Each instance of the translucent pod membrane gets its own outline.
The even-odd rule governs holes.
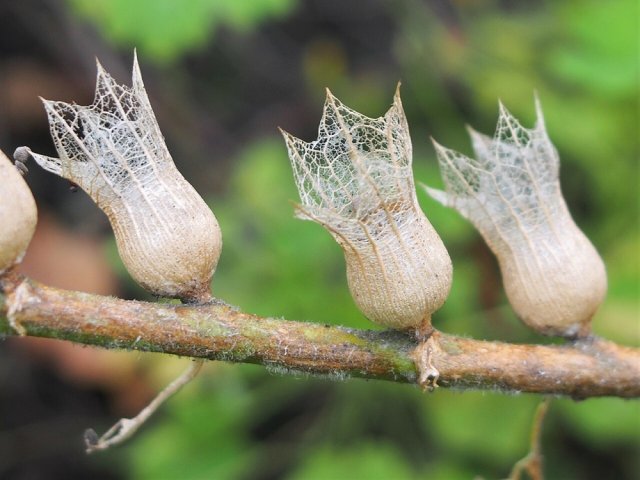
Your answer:
[[[574,223],[562,195],[559,180],[559,157],[547,134],[540,106],[536,98],[537,120],[534,129],[524,129],[501,103],[496,134],[491,138],[469,129],[476,158],[472,159],[434,142],[447,192],[427,188],[428,193],[442,204],[453,207],[474,224],[498,258],[508,299],[519,317],[532,328],[541,333],[569,337],[585,335],[589,332],[591,319],[604,298],[607,286],[605,267],[595,248]]]
[[[331,233],[344,251],[349,288],[357,305],[370,320],[397,329],[417,329],[430,327],[431,314],[443,304],[449,292],[452,278],[452,266],[447,250],[417,203],[411,166],[412,148],[407,124],[398,91],[391,107],[384,117],[373,119],[347,108],[328,91],[317,140],[308,143],[283,132],[302,204],[297,207],[298,217],[318,222]]]
[[[60,158],[53,158],[29,152],[41,167],[73,182],[87,192],[108,217],[114,230],[119,252],[128,271],[139,284],[156,295],[181,298],[190,301],[208,298],[210,282],[220,254],[222,242],[220,228],[214,215],[199,195],[177,170],[165,144],[145,90],[136,57],[134,58],[132,87],[120,85],[98,64],[96,93],[93,104],[86,106],[43,100],[48,117],[52,136]]]
[[[0,274],[21,261],[34,233],[37,221],[37,211],[35,202],[30,190],[19,172],[2,151],[0,151]]]

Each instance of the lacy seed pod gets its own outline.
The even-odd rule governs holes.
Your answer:
[[[412,150],[408,128],[398,91],[391,107],[384,117],[372,119],[348,108],[328,91],[317,140],[308,143],[283,132],[302,204],[298,206],[298,217],[318,222],[330,232],[342,248],[345,256],[349,287],[356,304],[370,320],[400,330],[414,329],[425,334],[430,331],[431,314],[443,304],[449,292],[452,278],[452,266],[447,250],[417,203],[411,166]]]
[[[453,207],[474,224],[498,258],[507,296],[517,315],[530,327],[543,334],[573,337],[588,334],[592,317],[605,296],[607,282],[604,264],[594,247],[573,221],[562,195],[559,180],[559,160],[557,152],[548,137],[539,103],[536,98],[537,123],[533,129],[525,129],[501,104],[497,129],[493,139],[469,129],[476,160],[435,144],[447,193],[427,188],[431,196],[445,205]]]
[[[34,233],[37,220],[37,211],[35,202],[30,190],[18,170],[5,155],[1,150],[0,153],[0,274],[21,261]]]
[[[52,136],[60,158],[53,158],[29,152],[41,167],[69,180],[87,192],[108,217],[113,228],[119,252],[128,271],[137,282],[155,295],[180,298],[185,301],[202,301],[210,297],[210,282],[220,254],[222,242],[220,228],[214,215],[196,191],[177,170],[167,149],[146,93],[136,57],[134,58],[132,88],[117,84],[98,62],[96,94],[92,105],[86,106],[43,100],[48,117]]]

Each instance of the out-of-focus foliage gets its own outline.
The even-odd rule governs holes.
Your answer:
[[[346,471],[353,478],[376,480],[387,480],[392,478],[398,480],[415,478],[415,473],[410,468],[397,448],[388,443],[378,444],[372,442],[357,445],[350,448],[341,448],[325,445],[306,458],[304,463],[289,477],[293,480],[320,480],[344,478]]]
[[[138,45],[142,59],[179,62],[180,55],[212,38],[216,25],[254,26],[278,15],[278,44],[290,47],[285,56],[300,55],[290,76],[304,82],[286,101],[300,104],[304,93],[315,109],[305,125],[279,124],[295,135],[310,141],[321,114],[323,87],[328,86],[349,105],[369,116],[382,115],[390,105],[396,81],[402,80],[402,96],[413,138],[415,181],[441,186],[430,135],[455,150],[471,152],[465,122],[490,135],[496,123],[498,97],[527,126],[534,125],[533,91],[540,95],[550,137],[560,152],[562,188],[575,220],[605,257],[610,285],[608,297],[594,319],[595,332],[621,343],[638,345],[639,290],[638,109],[639,64],[637,7],[634,0],[554,2],[426,2],[411,0],[366,4],[385,11],[386,28],[371,34],[354,50],[356,34],[337,36],[346,7],[323,1],[314,7],[338,12],[316,38],[300,40],[289,23],[299,22],[291,0],[231,2],[97,1],[71,0],[76,11],[98,23],[107,36],[120,45]],[[505,477],[515,461],[526,454],[537,396],[444,391],[426,395],[411,386],[358,380],[344,382],[270,375],[258,367],[215,364],[165,407],[166,416],[159,416],[126,446],[134,478],[319,478],[420,478],[457,479]],[[295,220],[289,202],[298,200],[283,141],[276,134],[273,119],[273,137],[251,134],[248,122],[234,127],[241,131],[242,152],[233,155],[225,193],[208,198],[223,230],[224,248],[213,286],[213,294],[252,313],[365,328],[377,328],[358,312],[348,293],[341,250],[319,225]],[[598,398],[580,402],[567,399],[553,401],[545,424],[542,444],[548,478],[634,478],[639,471],[640,403]],[[452,292],[444,307],[432,319],[437,328],[461,335],[518,342],[554,342],[524,329],[505,301],[495,262],[473,228],[453,211],[437,205],[419,190],[418,200],[450,251],[454,267]],[[224,98],[228,110],[243,103],[237,100],[239,84],[220,82],[219,97],[207,96],[198,107],[209,108],[209,99]],[[389,36],[389,51],[368,51],[367,44]],[[353,56],[356,50],[375,57],[373,65]],[[267,82],[283,78],[260,70]],[[358,3],[365,26],[369,11]],[[313,10],[301,19],[310,28]]]
[[[267,19],[287,14],[295,4],[295,0],[240,0],[228,1],[194,0],[68,0],[70,4],[79,14],[95,23],[113,43],[128,47],[137,46],[142,54],[161,63],[173,61],[186,52],[202,46],[214,33],[218,27],[227,26],[240,31],[247,31]]]
[[[323,229],[309,222],[301,222],[293,217],[291,201],[298,198],[283,142],[277,137],[256,142],[242,153],[236,164],[237,168],[230,182],[229,190],[234,192],[232,197],[222,201],[211,201],[225,235],[224,251],[214,281],[213,294],[245,309],[262,315],[311,320],[333,324],[342,322],[349,317],[353,326],[370,327],[370,323],[358,312],[349,295],[339,247]],[[318,311],[310,310],[308,305],[323,305]]]
[[[224,368],[215,370],[215,375],[209,375],[201,382],[199,391],[189,390],[177,398],[171,417],[157,425],[157,429],[154,433],[143,438],[137,447],[140,454],[135,463],[134,478],[194,478],[236,478],[242,474],[248,473],[255,458],[256,450],[245,434],[249,417],[247,413],[254,406],[246,381],[240,376]]]

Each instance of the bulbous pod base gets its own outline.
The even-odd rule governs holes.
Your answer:
[[[191,303],[210,299],[210,283],[221,252],[222,242],[220,227],[213,213],[194,189],[175,169],[170,178],[164,178],[162,183],[156,183],[153,191],[147,192],[146,198],[132,205],[132,198],[127,198],[127,204],[112,201],[108,206],[100,205],[108,216],[113,228],[119,253],[129,273],[143,288],[158,296],[176,298]]]
[[[98,64],[95,99],[89,106],[44,100],[52,137],[60,158],[49,157],[26,150],[43,169],[70,180],[87,192],[96,203],[108,216],[114,230],[119,252],[131,276],[142,286],[155,295],[178,298],[188,302],[203,302],[210,299],[209,284],[220,254],[222,244],[219,226],[212,212],[189,183],[179,173],[166,147],[146,92],[138,64],[134,57],[131,87],[119,84]]]
[[[429,327],[431,315],[443,305],[450,291],[452,279],[452,264],[444,244],[422,212],[416,211],[405,217],[400,216],[396,223],[388,223],[383,219],[379,222],[361,223],[363,237],[373,240],[346,244],[338,238],[343,248],[346,260],[348,285],[355,302],[364,315],[374,322],[399,330],[422,330]]]
[[[545,335],[555,335],[571,338],[587,336],[590,332],[592,318],[605,297],[607,288],[607,279],[604,263],[592,244],[570,219],[562,227],[562,236],[553,237],[547,236],[547,240],[533,243],[531,250],[519,251],[517,255],[512,255],[502,252],[498,257],[507,296],[515,312],[523,322],[533,329]]]
[[[35,202],[29,188],[14,165],[10,161],[2,151],[0,151],[0,274],[21,261],[34,233],[37,220],[37,211]]]
[[[605,267],[594,247],[576,225],[572,218],[562,195],[559,179],[559,156],[547,134],[540,104],[536,99],[537,120],[533,129],[526,129],[501,105],[495,134],[492,139],[469,128],[476,159],[472,159],[451,149],[435,145],[447,192],[427,188],[431,196],[445,205],[454,207],[474,224],[498,259],[507,296],[517,315],[529,326],[540,333],[568,337],[589,335],[591,319],[605,295],[607,286]]]

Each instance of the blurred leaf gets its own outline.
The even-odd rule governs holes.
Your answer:
[[[240,31],[250,30],[269,18],[284,16],[292,10],[296,0],[242,0],[230,1],[190,0],[186,2],[179,0],[67,0],[78,15],[95,23],[102,31],[106,37],[115,43],[129,47],[137,46],[145,57],[164,63],[174,60],[185,52],[201,46],[210,38],[219,26],[225,25]]]
[[[367,442],[354,447],[346,448],[326,447],[315,452],[288,478],[292,480],[317,480],[340,479],[365,480],[414,479],[418,478],[417,473],[413,471],[393,445],[378,443]]]
[[[202,376],[191,388],[187,388],[165,405],[167,411],[153,430],[142,433],[130,447],[134,479],[178,479],[183,480],[209,478],[234,478],[247,471],[255,454],[245,436],[246,430],[242,427],[246,412],[250,406],[250,393],[235,372],[225,372],[225,368],[218,368],[215,376]],[[197,384],[202,389],[199,393],[193,388]]]
[[[562,412],[563,419],[567,420],[576,434],[590,444],[599,446],[624,442],[631,442],[640,448],[640,402],[636,401],[613,398],[603,398],[599,399],[593,399],[583,402],[575,402],[568,399],[561,399],[555,402],[553,408]]]
[[[549,67],[564,79],[575,85],[580,85],[613,98],[626,96],[637,92],[639,77],[638,44],[629,40],[638,36],[638,16],[629,13],[637,9],[637,2],[630,0],[618,0],[604,3],[597,1],[584,2],[579,11],[573,5],[559,4],[556,8],[566,38],[565,42],[557,43],[549,55]]]
[[[514,396],[467,391],[462,394],[451,392],[439,392],[431,398],[427,404],[431,414],[424,417],[428,427],[443,447],[458,455],[470,455],[478,459],[486,458],[507,465],[516,461],[528,452],[529,438],[535,410],[540,398],[532,395]]]
[[[235,196],[215,201],[215,212],[222,228],[224,245],[221,260],[215,276],[213,288],[214,294],[253,313],[274,316],[282,315],[290,319],[311,320],[333,324],[337,323],[369,328],[373,325],[359,313],[352,300],[347,287],[344,261],[339,247],[331,237],[317,225],[295,219],[291,202],[298,199],[284,143],[280,138],[269,138],[248,147],[236,161],[237,169],[231,181]]]

